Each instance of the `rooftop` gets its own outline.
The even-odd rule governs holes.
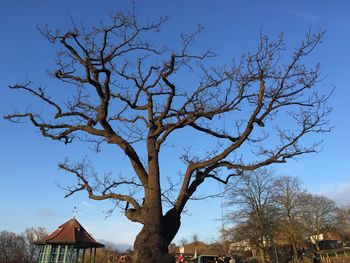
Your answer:
[[[82,226],[74,217],[60,226],[54,232],[47,236],[44,240],[37,242],[37,244],[67,244],[82,248],[104,247],[104,245],[96,241]]]

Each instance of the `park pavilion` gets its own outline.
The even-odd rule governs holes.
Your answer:
[[[38,263],[79,263],[84,262],[95,263],[96,249],[104,246],[104,245],[96,241],[82,226],[74,217],[60,226],[43,240],[36,242],[36,244],[40,246],[40,251]]]

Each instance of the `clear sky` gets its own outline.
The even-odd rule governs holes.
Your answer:
[[[314,193],[324,194],[341,204],[350,204],[350,173],[347,165],[350,163],[350,141],[348,136],[350,128],[350,89],[348,80],[350,76],[350,2],[345,0],[332,1],[320,0],[296,0],[292,1],[280,0],[234,0],[179,0],[175,1],[155,0],[139,1],[137,2],[137,11],[141,17],[170,15],[172,19],[164,28],[166,40],[170,42],[178,37],[181,32],[192,32],[198,23],[204,26],[205,30],[197,43],[200,47],[213,49],[228,62],[232,56],[237,57],[245,51],[254,50],[261,30],[272,37],[276,37],[280,32],[284,32],[288,47],[295,47],[310,28],[315,31],[326,30],[324,42],[313,54],[311,61],[319,61],[324,79],[321,84],[325,90],[336,89],[329,102],[334,109],[330,118],[333,127],[333,132],[324,136],[323,150],[319,154],[308,155],[284,165],[275,166],[276,173],[297,176],[303,181],[308,190]],[[77,160],[88,153],[87,147],[79,143],[68,146],[43,138],[29,124],[15,125],[0,118],[0,230],[20,232],[29,227],[44,227],[51,232],[59,225],[72,217],[72,208],[77,205],[78,219],[96,238],[108,240],[118,243],[131,243],[140,228],[138,224],[128,222],[119,211],[106,219],[104,213],[111,206],[110,202],[95,202],[87,199],[85,192],[65,199],[63,191],[56,185],[74,183],[74,178],[58,170],[56,164],[67,156],[72,156]],[[104,0],[100,1],[90,0],[12,0],[2,2],[0,8],[0,90],[0,110],[2,114],[13,112],[14,108],[26,107],[35,103],[30,97],[11,91],[6,87],[13,82],[29,79],[42,86],[53,88],[58,83],[48,78],[46,71],[54,68],[54,59],[55,47],[46,41],[36,29],[37,25],[49,24],[53,28],[65,29],[71,25],[71,19],[85,25],[92,25],[101,19],[105,19],[109,12],[129,8],[130,1]],[[220,200],[207,200],[189,204],[189,213],[183,216],[183,223],[175,241],[186,238],[190,241],[192,234],[198,234],[199,238],[205,241],[212,241],[217,238],[221,215]],[[96,167],[119,170],[128,169],[124,164],[125,160],[112,158],[108,148],[105,153],[94,157]],[[169,165],[169,169],[176,171],[176,166]],[[220,189],[216,183],[210,187]]]

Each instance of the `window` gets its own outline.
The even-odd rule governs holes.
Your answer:
[[[49,258],[51,250],[51,245],[44,245],[46,246],[42,246],[40,250],[39,259],[39,263],[47,263],[49,262]]]
[[[51,249],[50,263],[56,263],[57,259],[57,258],[59,251],[60,246],[54,245],[53,245]]]
[[[41,246],[39,254],[39,258],[38,263],[61,263],[72,262],[76,262],[78,256],[83,253],[79,253],[79,249],[74,247],[73,245],[44,245],[46,246]],[[83,250],[80,250],[80,252],[83,252]]]
[[[56,262],[58,263],[62,263],[64,262],[67,248],[67,246],[61,246],[60,245],[59,250],[57,257],[58,257]]]
[[[68,261],[70,258],[70,262],[76,262],[78,257],[79,251],[79,249],[78,248],[74,248],[72,245],[69,250],[70,250],[69,255],[70,253],[70,257],[68,257]]]

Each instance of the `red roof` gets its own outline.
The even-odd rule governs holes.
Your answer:
[[[70,244],[76,247],[86,248],[97,247],[104,247],[104,245],[96,241],[82,226],[75,218],[73,218],[60,226],[52,233],[46,237],[43,241],[37,243],[44,244]]]

